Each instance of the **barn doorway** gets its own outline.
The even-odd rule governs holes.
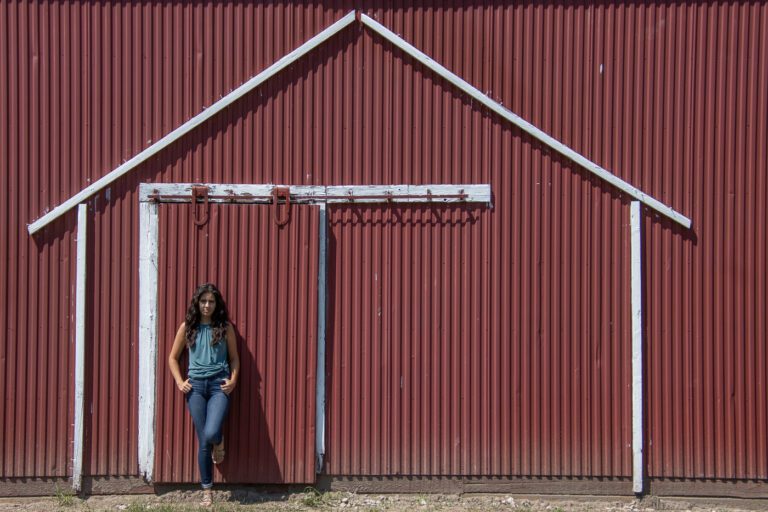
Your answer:
[[[323,467],[325,448],[325,326],[326,204],[358,205],[427,203],[427,209],[448,203],[491,203],[490,185],[295,186],[248,185],[142,184],[140,188],[139,441],[139,471],[148,481],[163,483],[196,483],[195,436],[181,396],[165,367],[172,340],[184,314],[191,291],[201,282],[215,282],[223,292],[238,335],[243,372],[225,429],[226,439],[235,440],[237,448],[214,476],[214,481],[230,483],[312,483]],[[232,441],[228,441],[229,454],[233,451]]]
[[[318,207],[296,206],[292,208],[290,221],[281,226],[274,221],[272,208],[256,204],[210,204],[158,203],[158,332],[154,480],[159,483],[193,483],[199,481],[196,457],[196,438],[183,396],[176,387],[166,365],[175,332],[183,319],[191,292],[202,282],[215,282],[227,301],[231,320],[236,329],[242,369],[224,432],[229,445],[225,462],[215,468],[214,481],[230,483],[313,483],[315,479],[315,375],[316,345]]]

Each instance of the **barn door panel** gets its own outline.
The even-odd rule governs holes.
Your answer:
[[[215,282],[222,292],[237,333],[242,370],[224,429],[227,453],[225,462],[215,468],[214,481],[233,483],[314,483],[317,298],[318,213],[316,207],[292,206],[290,222],[279,228],[274,219],[272,208],[262,205],[209,204],[207,221],[201,226],[196,225],[190,204],[160,204],[159,209],[159,303],[155,481],[163,483],[199,482],[195,433],[182,394],[178,391],[166,365],[175,333],[184,316],[192,291],[202,282]],[[201,206],[196,213],[199,222],[205,213]],[[186,357],[181,366],[186,370]]]

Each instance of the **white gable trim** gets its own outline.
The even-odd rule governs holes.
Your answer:
[[[691,220],[663,203],[643,192],[549,135],[504,107],[437,62],[367,15],[363,14],[361,18],[362,23],[366,25],[426,67],[500,116],[559,153],[575,162],[600,178],[618,188],[644,204],[687,228],[691,227]]]
[[[687,228],[691,228],[691,220],[667,205],[645,193],[513,113],[444,67],[391,31],[365,14],[360,15],[361,22],[456,87],[481,103],[489,109],[554,150],[661,214]],[[97,193],[111,183],[221,111],[271,77],[275,75],[355,21],[355,12],[352,11],[336,22],[215,103],[106,175],[27,226],[29,233],[33,234],[80,203]]]
[[[33,234],[80,203],[86,200],[113,182],[176,141],[244,96],[270,78],[292,64],[350,24],[355,21],[355,13],[352,11],[342,18],[310,39],[300,46],[280,59],[270,66],[244,83],[162,138],[116,168],[106,175],[82,190],[35,221],[27,226],[29,233]]]

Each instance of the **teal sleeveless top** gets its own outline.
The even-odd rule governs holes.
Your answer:
[[[211,344],[212,336],[212,329],[210,324],[199,324],[195,343],[189,349],[189,368],[188,373],[189,377],[199,379],[212,377],[223,371],[230,373],[228,361],[228,352],[226,339],[222,339],[214,345]]]

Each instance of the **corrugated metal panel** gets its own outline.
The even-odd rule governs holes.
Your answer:
[[[136,474],[136,185],[139,180],[304,183],[492,182],[496,206],[456,237],[489,265],[461,272],[468,288],[477,287],[483,305],[470,333],[458,339],[483,362],[511,361],[498,369],[502,385],[497,399],[483,366],[474,369],[462,396],[471,406],[470,426],[484,434],[460,445],[458,460],[442,445],[417,452],[402,444],[411,471],[509,472],[513,474],[627,474],[627,343],[626,206],[623,200],[466,101],[366,31],[354,26],[90,203],[94,227],[90,382],[93,397],[86,474]],[[766,243],[766,182],[768,121],[768,4],[711,2],[690,4],[547,4],[360,7],[515,112],[693,219],[691,234],[653,217],[645,225],[649,476],[768,478]],[[145,4],[0,2],[0,194],[0,247],[10,256],[0,272],[8,303],[1,426],[3,476],[58,476],[69,472],[71,428],[71,357],[60,357],[73,338],[74,212],[32,241],[23,227],[342,15],[345,9],[314,4],[257,5],[241,3]],[[329,470],[370,472],[394,467],[393,456],[358,454],[345,460],[329,440]],[[453,237],[452,227],[393,227],[391,237],[414,246]],[[364,219],[333,228],[339,247],[375,237]],[[373,345],[384,338],[363,338],[342,317],[334,320],[334,339]],[[440,269],[391,257],[390,264],[440,277],[441,290],[455,278]],[[348,261],[334,263],[366,277],[351,245]],[[428,310],[453,315],[468,305],[435,303]],[[353,425],[329,416],[329,432]],[[406,285],[390,270],[391,287]],[[374,439],[361,425],[354,435]],[[605,282],[598,265],[611,269]],[[358,306],[372,308],[373,297]]]
[[[631,474],[629,359],[630,321],[628,312],[629,244],[626,222],[617,221],[627,205],[576,177],[553,171],[548,164],[538,177],[508,180],[510,190],[497,189],[494,211],[411,210],[390,212],[379,211],[357,218],[355,212],[333,209],[331,224],[334,242],[330,259],[335,262],[329,310],[335,312],[330,333],[328,472],[332,474],[505,475],[597,475],[626,476]],[[573,216],[554,202],[564,194],[587,213]],[[539,152],[531,152],[532,158],[542,162]]]
[[[32,240],[25,232],[26,219],[47,205],[38,190],[49,187],[52,175],[58,186],[60,168],[55,164],[65,150],[56,137],[62,107],[53,87],[44,77],[59,72],[58,63],[39,57],[49,50],[49,33],[27,32],[28,26],[50,18],[51,13],[35,5],[1,2],[0,7],[0,164],[0,251],[3,261],[0,267],[0,279],[5,307],[4,335],[0,355],[0,396],[4,397],[0,415],[0,475],[63,476],[68,473],[72,454],[70,443],[73,419],[73,319],[74,289],[70,284],[75,273],[75,218],[54,224],[55,235],[42,240]],[[53,162],[53,172],[39,172],[44,168],[48,171]]]
[[[629,475],[628,338],[627,210],[611,191],[583,179],[583,172],[541,155],[535,145],[452,97],[450,87],[398,59],[402,56],[362,37],[359,53],[369,63],[361,79],[359,154],[375,183],[401,171],[405,182],[488,180],[493,184],[496,209],[487,216],[494,235],[477,239],[491,267],[467,265],[465,278],[490,295],[471,334],[454,331],[444,322],[476,304],[463,293],[443,310],[444,293],[459,277],[445,270],[444,252],[429,252],[426,263],[411,255],[382,259],[393,266],[393,291],[406,286],[418,270],[435,279],[413,291],[419,331],[393,320],[394,333],[378,315],[399,307],[375,296],[355,302],[364,318],[355,324],[356,311],[335,318],[333,375],[337,374],[331,400],[329,473],[338,474],[520,474]],[[765,248],[765,226],[759,224],[740,240],[730,230],[762,216],[743,189],[707,188],[707,183],[755,183],[754,194],[765,197],[765,181],[749,174],[764,168],[766,118],[764,86],[747,93],[747,83],[766,84],[765,5],[615,5],[573,8],[541,4],[492,9],[394,11],[374,13],[383,23],[530,121],[651,193],[687,213],[696,202],[699,214],[730,221],[729,228],[715,227],[693,214],[695,230],[690,234],[655,218],[646,234],[649,472],[651,476],[766,478],[765,456],[765,327],[765,273],[757,256]],[[512,388],[509,399],[494,397],[480,383],[499,356],[495,344],[514,354],[503,371],[520,377],[522,389]],[[452,335],[479,366],[450,376],[461,381],[459,393],[438,379],[446,358],[457,357]],[[361,262],[374,234],[361,222],[357,232],[339,228],[338,239],[349,238],[348,259]],[[457,394],[472,404],[450,423],[435,420],[442,406]],[[683,277],[708,250],[731,258],[703,268],[706,275]],[[697,354],[706,354],[717,376],[714,383],[692,375]],[[347,282],[346,256],[337,256],[337,268],[346,269],[334,285],[346,293],[360,285]],[[411,357],[384,363],[377,353],[395,345]],[[745,308],[717,302],[725,292],[740,296]],[[682,321],[695,311],[701,316],[698,335]],[[741,379],[745,363],[755,360],[754,380]],[[430,247],[421,234],[408,241],[405,228],[403,244]],[[691,293],[694,278],[710,286],[710,293]],[[361,283],[371,283],[377,271],[357,270]],[[370,419],[347,415],[358,406],[371,413]],[[366,369],[371,365],[391,380],[377,381]],[[685,132],[695,126],[706,134],[700,142]],[[696,401],[717,412],[693,414]],[[743,198],[741,217],[730,217],[738,198]],[[407,389],[408,374],[427,380]],[[703,441],[694,446],[694,429],[704,429]],[[704,334],[704,319],[721,326]],[[754,295],[743,283],[755,277]],[[518,280],[503,278],[509,265]],[[386,389],[403,376],[403,388]],[[738,87],[723,78],[743,77]],[[719,37],[722,55],[712,58]],[[751,345],[756,359],[743,357]]]
[[[137,466],[138,366],[138,193],[130,184],[120,183],[92,202],[88,221],[93,223],[93,231],[90,238],[93,242],[92,250],[88,250],[86,364],[85,396],[86,410],[86,450],[84,460],[84,475],[135,475]]]
[[[716,3],[687,8],[679,5],[649,8],[638,22],[650,27],[666,26],[640,51],[651,60],[644,71],[645,112],[641,136],[635,136],[643,162],[645,183],[669,190],[675,201],[686,205],[695,221],[693,233],[682,234],[664,223],[646,222],[646,250],[648,330],[649,474],[655,476],[738,478],[768,478],[767,345],[766,249],[768,244],[766,183],[768,127],[768,3]],[[684,172],[667,174],[659,171],[674,168]]]
[[[224,430],[228,451],[225,462],[215,470],[215,481],[247,483],[313,483],[315,474],[315,393],[317,310],[318,207],[293,207],[290,222],[282,229],[275,224],[271,207],[255,205],[210,205],[210,221],[200,229],[193,224],[189,205],[160,205],[160,281],[157,420],[155,480],[159,482],[199,482],[194,429],[182,395],[178,390],[167,368],[168,355],[179,324],[184,318],[192,291],[203,282],[217,282],[229,307],[231,319],[238,333],[242,378],[232,396],[231,408]]]

